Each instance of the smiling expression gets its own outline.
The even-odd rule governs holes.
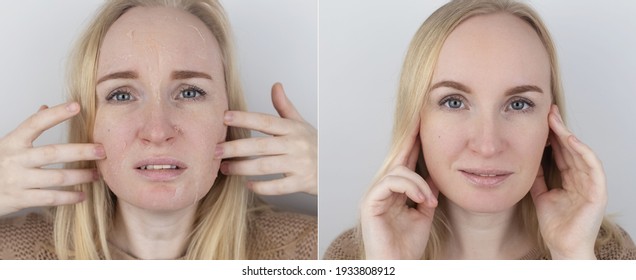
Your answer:
[[[547,118],[551,103],[550,64],[548,54],[536,32],[526,23],[515,16],[503,13],[474,16],[460,24],[449,36],[443,44],[435,70],[426,104],[421,112],[420,135],[423,153],[430,176],[438,189],[452,202],[465,209],[476,212],[496,212],[511,208],[527,194],[536,176],[549,133]]]
[[[223,113],[228,109],[221,53],[217,41],[204,23],[191,14],[171,8],[156,8],[136,7],[129,10],[110,27],[103,41],[98,59],[97,80],[97,111],[93,135],[94,142],[103,144],[108,159],[97,162],[98,168],[105,181],[121,203],[127,203],[139,208],[154,210],[175,210],[191,206],[207,194],[217,177],[220,160],[213,160],[215,145],[225,140],[227,128],[223,124]]]

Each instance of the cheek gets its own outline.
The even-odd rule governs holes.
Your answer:
[[[447,165],[450,160],[459,154],[466,141],[466,132],[460,126],[451,124],[452,122],[439,120],[441,121],[437,121],[423,122],[420,128],[420,137],[422,148],[422,152],[426,163],[430,172],[431,167]]]

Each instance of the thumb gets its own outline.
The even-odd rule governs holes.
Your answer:
[[[281,83],[275,83],[272,87],[271,93],[272,97],[272,102],[274,107],[280,116],[287,119],[290,119],[304,122],[304,120],[290,100],[287,97],[284,91],[283,87]]]
[[[531,194],[533,200],[536,200],[536,198],[546,192],[548,192],[548,189],[546,184],[542,166],[540,165],[537,175],[530,190],[530,194]]]

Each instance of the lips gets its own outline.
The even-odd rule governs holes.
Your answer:
[[[178,160],[172,158],[162,157],[155,158],[151,158],[147,159],[137,162],[134,166],[135,171],[144,178],[150,181],[157,181],[161,182],[175,180],[188,168],[186,164]]]
[[[504,170],[490,169],[463,169],[459,170],[466,179],[472,184],[481,187],[494,187],[499,185],[507,179],[507,178],[514,173],[509,171]]]

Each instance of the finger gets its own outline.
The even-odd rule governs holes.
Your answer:
[[[289,149],[286,144],[288,143],[279,137],[257,137],[253,138],[240,139],[218,144],[215,149],[215,158],[220,159],[242,157],[272,155],[278,155],[287,153]]]
[[[104,159],[105,157],[105,152],[103,146],[100,144],[60,144],[56,145],[51,145],[29,149],[24,155],[23,163],[27,167],[39,167],[57,163],[64,163],[80,161],[84,161]]]
[[[224,123],[229,126],[245,128],[262,132],[271,135],[284,135],[288,134],[295,124],[294,121],[262,113],[258,113],[238,111],[226,111],[224,118]]]
[[[421,141],[417,135],[416,137],[409,155],[408,156],[407,163],[406,167],[410,169],[411,170],[415,170],[416,165],[419,157],[419,153],[421,148]]]
[[[380,180],[369,192],[369,198],[373,201],[384,201],[397,193],[405,195],[416,203],[422,203],[426,201],[425,189],[425,186],[418,186],[417,182],[415,182],[405,177],[392,175],[387,175]]]
[[[80,110],[79,104],[76,102],[61,104],[49,109],[41,110],[34,114],[21,124],[10,135],[16,139],[20,145],[22,145],[26,147],[31,145],[34,140],[41,135],[42,132],[76,115]]]
[[[419,124],[420,122],[419,119],[417,121],[413,122],[407,132],[407,136],[402,145],[398,151],[396,156],[390,166],[391,170],[397,166],[401,165],[405,166],[409,166],[410,159],[412,158],[414,153],[413,149],[419,134]],[[418,147],[418,154],[419,152],[419,145]],[[413,164],[413,168],[415,167]]]
[[[575,164],[572,153],[573,152],[569,147],[567,142],[568,137],[572,134],[565,126],[559,113],[557,105],[553,105],[553,109],[550,113],[549,122],[550,127],[554,133],[558,142],[560,145],[560,154],[562,155],[563,161],[567,167],[575,167]]]
[[[540,166],[536,177],[530,190],[530,193],[533,200],[536,200],[539,196],[548,191],[547,185],[546,184],[542,166]]]
[[[437,204],[437,195],[431,187],[428,181],[421,177],[420,175],[404,166],[400,166],[395,169],[391,171],[388,175],[391,175],[404,177],[415,183],[422,192],[426,196],[426,200],[427,204]]]
[[[248,188],[256,193],[263,195],[279,195],[295,193],[300,192],[305,192],[314,195],[316,195],[315,191],[309,190],[304,189],[305,186],[301,186],[296,178],[290,177],[286,177],[280,179],[264,181],[249,181],[247,184]]]
[[[271,92],[272,98],[272,102],[275,109],[281,117],[298,121],[305,122],[305,121],[297,110],[293,104],[288,98],[285,93],[283,87],[281,83],[275,83],[272,88]]]
[[[580,141],[576,136],[572,135],[569,139],[570,144],[578,156],[577,159],[581,160],[581,165],[584,165],[589,173],[599,179],[604,178],[604,173],[602,164],[600,160],[593,151],[590,147]]]
[[[555,133],[550,133],[550,140],[552,151],[552,155],[557,165],[558,169],[562,171],[567,169],[569,167],[563,158],[561,145],[557,139],[557,136],[553,134]]]
[[[287,156],[280,155],[278,156],[269,156],[252,159],[228,161],[222,162],[220,169],[223,174],[228,175],[237,175],[250,176],[276,174],[283,174],[291,171],[289,167],[290,163]]]
[[[71,191],[53,190],[48,190],[36,189],[30,190],[26,193],[30,205],[24,205],[23,209],[24,208],[33,207],[41,207],[56,206],[73,204],[81,202],[85,200],[86,195],[82,192]]]
[[[24,185],[28,188],[33,188],[31,189],[53,187],[70,186],[83,183],[89,183],[98,179],[98,175],[96,169],[38,169],[36,170],[29,170],[27,176],[24,177]]]

